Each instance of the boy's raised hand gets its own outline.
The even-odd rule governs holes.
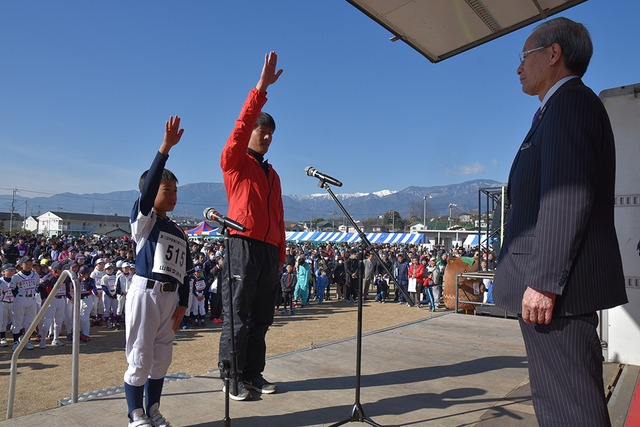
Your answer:
[[[159,151],[163,154],[167,155],[172,147],[178,144],[185,129],[180,129],[180,117],[176,115],[175,118],[172,116],[170,116],[170,120],[166,122],[165,127],[165,134],[163,142]]]
[[[283,72],[283,69],[281,69],[276,72],[277,64],[277,54],[273,51],[272,51],[265,55],[265,60],[262,71],[261,76],[256,88],[261,91],[266,91],[268,86],[276,82],[280,76]]]

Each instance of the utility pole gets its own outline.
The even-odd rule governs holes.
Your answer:
[[[18,188],[14,188],[12,191],[12,197],[10,215],[9,235],[10,236],[13,229],[13,220],[14,210],[15,196],[18,190],[16,189]]]
[[[424,198],[424,207],[423,220],[423,224],[426,229],[427,208],[427,198],[432,198],[432,196],[429,196],[425,195]]]
[[[453,226],[452,225],[452,222],[453,218],[452,213],[454,208],[457,207],[457,204],[451,203],[449,205],[450,210],[449,223],[449,227]]]

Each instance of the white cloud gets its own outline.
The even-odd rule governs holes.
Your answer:
[[[443,171],[444,175],[449,176],[465,176],[483,173],[486,169],[486,166],[478,162],[468,165],[452,165],[451,168],[441,165],[440,166]]]
[[[476,162],[470,165],[464,165],[457,167],[459,174],[464,176],[468,175],[477,174],[481,173],[485,171],[486,167],[478,162]]]

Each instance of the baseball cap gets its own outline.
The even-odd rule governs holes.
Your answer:
[[[32,258],[28,256],[23,256],[22,259],[21,257],[19,262],[20,264],[30,261],[32,261]]]
[[[135,264],[134,263],[130,263],[129,267],[135,269]]]
[[[123,262],[122,264],[122,268],[125,268],[130,267],[130,263],[128,262]]]
[[[105,260],[103,258],[99,258],[96,260],[96,264],[103,263],[105,263]]]
[[[2,267],[2,271],[16,270],[16,267],[14,265],[10,264],[6,264]]]
[[[90,271],[90,267],[85,265],[80,268],[79,273],[85,275],[85,274],[89,274],[91,270]]]
[[[202,271],[202,267],[198,265],[198,267],[197,265],[194,269],[194,271]]]
[[[75,255],[74,259],[76,260],[81,259],[85,259],[85,256],[83,254],[79,253]]]
[[[62,269],[64,269],[66,265],[65,264],[65,263],[58,261],[57,261],[52,264],[51,269],[52,271],[56,271]]]
[[[111,263],[106,263],[105,268],[105,270],[109,268],[114,268],[113,264]]]

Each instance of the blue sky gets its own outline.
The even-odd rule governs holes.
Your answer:
[[[0,34],[3,55],[0,84],[0,146],[2,150],[0,194],[10,194],[9,188],[18,188],[22,196],[33,197],[48,193],[98,193],[135,189],[140,172],[147,169],[163,138],[164,122],[172,113],[182,116],[185,133],[166,165],[178,176],[180,183],[223,182],[218,158],[248,92],[257,83],[266,51],[275,50],[285,74],[270,89],[265,110],[273,115],[278,126],[267,157],[281,176],[284,194],[309,194],[323,192],[303,171],[309,165],[344,182],[338,193],[370,192],[455,183],[481,178],[505,181],[515,153],[530,124],[539,100],[523,94],[516,74],[519,53],[532,28],[526,28],[434,65],[403,42],[389,42],[391,34],[343,0],[305,1],[288,0],[260,1],[65,1],[40,1],[3,1],[3,23]],[[606,89],[639,82],[640,1],[590,0],[560,14],[588,25],[596,50],[584,80],[596,93]]]

